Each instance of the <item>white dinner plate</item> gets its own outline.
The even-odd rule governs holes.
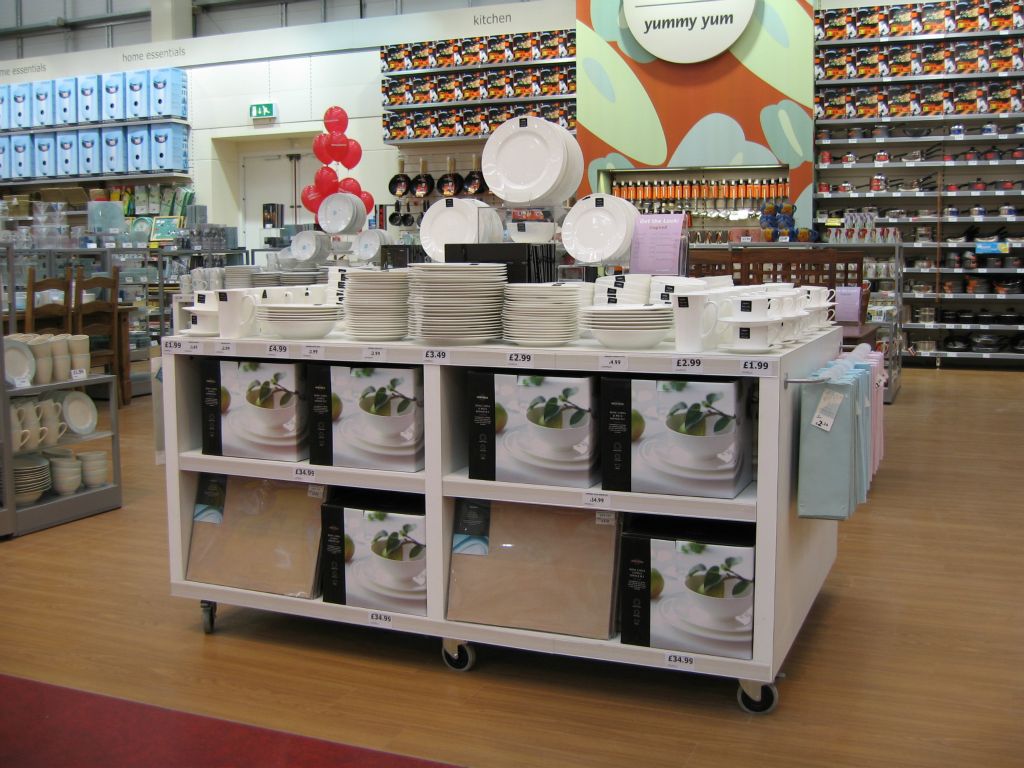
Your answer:
[[[31,382],[36,372],[36,365],[35,358],[28,345],[21,341],[8,338],[4,338],[5,381],[13,387],[18,381],[26,381]]]
[[[622,256],[630,248],[636,217],[635,208],[629,203],[609,194],[592,194],[579,199],[567,215],[562,226],[562,238],[564,247],[577,261],[588,264],[599,264]]]
[[[557,126],[540,118],[523,116],[510,119],[497,128],[487,140],[482,155],[482,171],[491,192],[509,203],[522,203],[546,201],[556,196],[569,159],[569,150]]]
[[[92,433],[96,428],[98,416],[96,407],[92,399],[82,392],[73,391],[67,394],[63,400],[63,417],[68,426],[69,430],[79,435],[86,435]]]

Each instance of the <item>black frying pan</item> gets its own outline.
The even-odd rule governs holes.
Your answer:
[[[412,187],[412,181],[408,175],[404,173],[404,159],[398,159],[398,173],[393,176],[389,183],[388,188],[391,194],[399,198],[405,197],[409,192]]]

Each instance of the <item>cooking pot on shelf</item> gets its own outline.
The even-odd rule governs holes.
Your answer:
[[[816,140],[827,140],[831,138],[831,130],[824,128],[817,128],[815,136]]]
[[[1013,310],[1005,310],[998,315],[998,323],[1006,325],[1020,325],[1022,322],[1022,316]]]
[[[841,163],[857,163],[859,160],[858,156],[852,152],[847,152],[842,156]]]
[[[943,348],[947,351],[954,352],[967,351],[969,347],[967,341],[960,337],[948,336],[943,341]]]
[[[979,205],[975,205],[970,208],[970,216],[987,216],[987,209],[983,206]]]
[[[877,150],[874,155],[874,162],[881,163],[886,163],[890,161],[890,153],[886,150]]]
[[[970,334],[969,339],[972,350],[976,352],[998,352],[1004,349],[1007,343],[1007,338],[1001,334],[981,331]]]
[[[999,131],[998,125],[990,122],[983,125],[981,129],[981,134],[990,136],[993,135],[998,135]]]
[[[818,161],[819,165],[830,165],[833,161],[833,157],[831,152],[827,150],[823,150],[819,152]]]
[[[918,340],[913,343],[914,348],[919,352],[935,352],[937,348],[937,341],[930,339],[924,339],[922,340]]]
[[[983,151],[982,155],[982,159],[990,161],[998,160],[1002,158],[1002,154],[999,150],[994,147],[991,147]]]
[[[976,295],[987,294],[992,293],[992,283],[988,278],[980,277],[968,277],[965,281],[965,292],[969,294]]]
[[[1018,146],[1010,150],[1010,155],[1012,159],[1024,159],[1024,146]]]
[[[990,310],[982,308],[976,313],[976,319],[979,324],[988,325],[995,323],[996,319],[996,315]]]
[[[960,209],[956,206],[946,206],[943,210],[943,215],[947,217],[958,217],[960,214]]]
[[[1012,348],[1014,352],[1024,353],[1024,335],[1017,337],[1013,343]]]
[[[881,173],[877,173],[872,176],[870,183],[870,191],[875,192],[883,192],[888,191],[888,181],[886,175]]]
[[[957,312],[953,310],[942,310],[940,314],[941,322],[945,324],[957,324]]]
[[[944,260],[944,267],[952,269],[959,268],[961,265],[960,255],[954,252],[952,253],[947,253]]]
[[[1007,254],[1004,258],[1004,266],[1008,268],[1020,268],[1024,267],[1024,256],[1017,254]]]
[[[1017,215],[1017,210],[1015,206],[1008,204],[1004,204],[999,207],[999,215],[1002,216],[1013,217]]]
[[[985,191],[988,187],[987,183],[980,178],[976,178],[978,179],[968,183],[968,188],[973,191]]]
[[[976,319],[974,313],[968,310],[961,310],[956,313],[956,322],[959,324],[973,324]]]
[[[947,278],[942,281],[941,292],[945,294],[957,294],[964,293],[964,280],[960,278]]]
[[[864,138],[866,134],[865,129],[860,127],[850,127],[847,132],[847,138],[853,139]],[[1020,132],[1024,133],[1024,131]]]
[[[943,186],[944,191],[950,192],[954,192],[959,191],[963,189],[968,185],[964,184],[960,184],[953,182],[946,182]]]
[[[967,132],[965,124],[954,124],[949,127],[949,136],[965,136]]]
[[[890,134],[888,126],[884,125],[877,125],[871,128],[871,136],[874,138],[888,138]]]
[[[1000,280],[995,282],[994,287],[995,293],[1004,295],[1011,294],[1020,294],[1024,285],[1020,279],[1015,279],[1011,280]]]
[[[962,255],[961,259],[963,269],[976,269],[978,266],[977,257],[975,253],[966,251]]]
[[[818,193],[827,193],[835,191],[835,187],[827,182],[823,181],[817,181],[817,189]]]
[[[963,152],[962,159],[966,161],[975,161],[980,159],[980,152],[976,148],[972,147]]]
[[[855,191],[856,187],[852,182],[848,181],[842,181],[837,186],[837,191],[844,193],[849,193]]]
[[[1003,260],[1000,256],[986,255],[981,257],[981,263],[984,269],[997,269],[1003,267]]]

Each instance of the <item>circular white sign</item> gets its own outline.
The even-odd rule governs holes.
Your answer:
[[[693,63],[713,58],[727,49],[739,38],[751,19],[756,0],[623,0],[624,15],[630,31],[642,47],[659,59],[679,63]]]

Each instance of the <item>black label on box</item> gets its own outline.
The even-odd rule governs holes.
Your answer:
[[[665,292],[660,294],[660,297],[662,301],[670,301],[671,297],[671,293]]]
[[[469,477],[473,479],[495,480],[495,444],[496,432],[505,426],[496,424],[494,384],[494,375],[490,373],[470,371],[467,376],[470,415],[468,433]]]
[[[680,308],[689,308],[689,296],[677,296],[677,306]]]
[[[620,639],[623,644],[650,646],[651,575],[650,538],[622,535],[621,542],[619,573],[619,597]]]
[[[739,330],[739,338],[747,340],[751,338],[751,328],[747,327],[741,327]]]
[[[210,455],[222,455],[222,448],[221,377],[220,368],[221,362],[219,358],[212,357],[201,359],[201,372],[202,380],[201,385],[202,453]]]
[[[606,377],[601,379],[600,418],[600,437],[602,488],[606,490],[630,491],[631,487],[632,418],[631,379]]]
[[[452,554],[482,556],[489,554],[489,533],[491,510],[491,505],[489,501],[476,500],[459,500],[453,529],[452,548]]]
[[[748,300],[741,300],[740,305],[740,311],[748,313],[752,311],[752,302]]]
[[[321,506],[321,540],[320,561],[322,598],[325,603],[346,604],[345,559],[344,506],[326,503]]]
[[[322,364],[309,364],[307,368],[306,382],[307,386],[307,401],[309,405],[309,464],[329,466],[333,464],[333,436],[331,366]]]
[[[624,288],[626,284],[626,280],[624,275],[617,275],[613,278],[613,282],[616,288]]]

